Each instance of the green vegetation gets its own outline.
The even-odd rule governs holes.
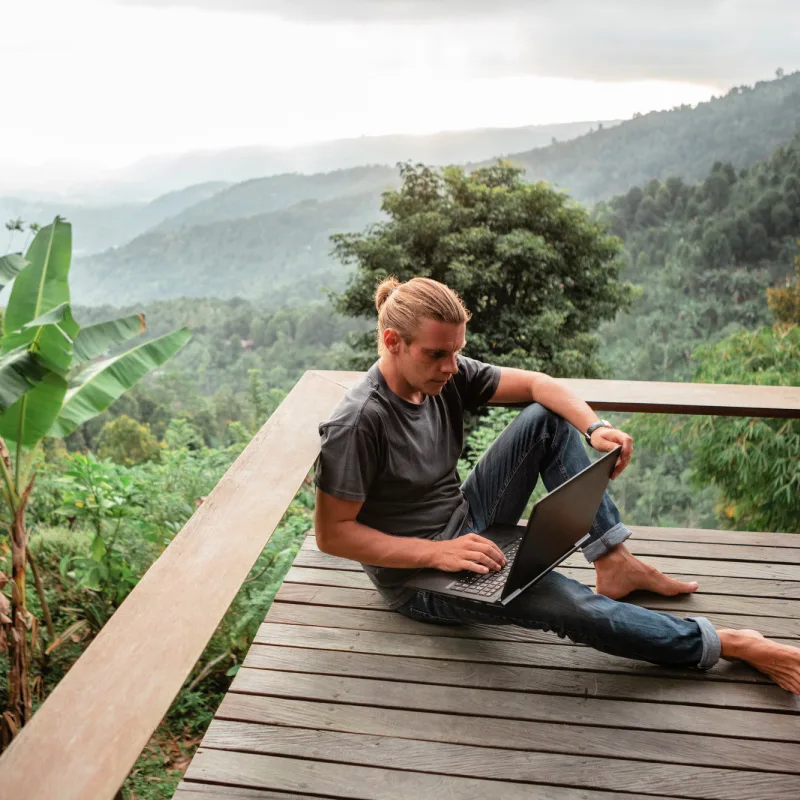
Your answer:
[[[769,323],[765,287],[790,274],[800,232],[800,135],[764,161],[738,173],[730,163],[717,163],[702,182],[691,186],[677,177],[661,182],[653,180],[597,207],[597,219],[625,240],[628,266],[623,275],[643,288],[630,313],[600,328],[600,333],[606,345],[607,360],[616,377],[655,380],[689,380],[693,370],[688,356],[697,343],[717,340],[733,331],[757,327]]]
[[[737,170],[767,157],[800,130],[800,71],[770,81],[758,81],[754,87],[742,86],[731,88],[726,95],[693,107],[686,105],[670,110],[638,115],[621,125],[597,130],[579,138],[508,157],[526,170],[530,179],[546,180],[567,190],[579,201],[592,203],[626,191],[653,178],[663,180],[675,174],[690,182],[702,180],[715,161],[730,161]]]
[[[3,595],[0,610],[0,633],[9,655],[6,709],[0,720],[0,748],[4,748],[33,715],[29,664],[38,636],[26,606],[26,565],[30,561],[50,641],[57,639],[50,612],[28,545],[27,508],[33,493],[44,437],[62,438],[102,411],[151,370],[163,364],[185,344],[191,334],[184,328],[104,358],[107,351],[142,332],[144,319],[139,316],[114,319],[81,328],[71,315],[68,277],[71,255],[71,227],[57,217],[53,223],[38,231],[24,258],[15,259],[10,268],[18,269],[5,313],[0,354],[19,354],[36,359],[36,380],[31,380],[29,362],[22,363],[28,373],[19,373],[29,383],[0,414],[0,467],[5,535],[0,542],[10,544],[11,580],[0,569],[0,589],[11,583],[10,603]],[[101,558],[111,553],[97,525],[91,553],[102,563],[95,566],[96,581],[107,580],[124,589],[126,576],[113,561]],[[22,381],[4,382],[18,391]],[[117,506],[124,506],[124,493],[118,494]]]
[[[423,166],[401,166],[402,186],[399,191],[384,193],[382,208],[390,220],[372,226],[366,234],[344,234],[334,237],[338,258],[357,267],[345,293],[336,301],[339,312],[374,319],[374,286],[390,274],[403,281],[419,275],[441,281],[457,291],[472,313],[465,354],[490,363],[540,370],[558,376],[596,376],[598,340],[591,333],[600,320],[611,319],[630,301],[630,287],[617,284],[619,243],[591,222],[585,209],[541,183],[523,183],[520,170],[502,163],[466,175],[461,168],[449,167],[440,173]],[[376,346],[373,333],[364,333],[357,341],[359,356],[356,362],[361,368],[374,361]]]

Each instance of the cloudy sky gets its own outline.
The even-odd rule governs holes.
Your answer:
[[[625,0],[167,0],[22,0],[3,4],[0,67],[6,96],[1,135],[0,168],[22,172],[56,162],[62,170],[119,167],[151,154],[256,144],[284,145],[368,134],[407,133],[630,117],[634,112],[702,101],[733,86],[772,77],[776,68],[800,69],[800,4],[796,0],[632,2]]]

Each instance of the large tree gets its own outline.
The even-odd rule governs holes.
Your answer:
[[[522,181],[522,170],[502,162],[467,174],[462,168],[452,166],[439,171],[422,165],[400,164],[401,188],[383,194],[382,209],[389,219],[370,226],[365,232],[334,235],[335,255],[344,263],[357,265],[346,291],[335,300],[339,311],[351,316],[375,318],[373,295],[376,284],[390,274],[403,281],[419,275],[443,282],[458,292],[472,313],[465,353],[491,363],[544,371],[557,376],[598,376],[600,371],[594,329],[630,303],[631,286],[618,282],[620,241],[591,220],[586,210],[543,182],[529,184]],[[375,358],[375,334],[367,332],[354,340],[358,352],[352,364],[363,368]]]

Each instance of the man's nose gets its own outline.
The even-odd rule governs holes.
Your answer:
[[[446,360],[445,365],[443,371],[451,374],[456,374],[458,371],[457,358],[454,354],[452,357]]]

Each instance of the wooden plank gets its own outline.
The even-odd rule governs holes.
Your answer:
[[[254,642],[295,647],[442,659],[527,666],[535,666],[628,674],[675,677],[685,676],[689,674],[686,668],[666,667],[609,655],[588,647],[566,646],[557,647],[535,643],[470,640],[440,637],[436,635],[413,635],[332,629],[319,627],[275,624],[264,622],[257,633]],[[717,680],[770,683],[768,678],[743,663],[722,661],[703,673],[704,680]]]
[[[781,582],[777,581],[748,580],[744,578],[712,578],[705,576],[702,580],[699,593],[703,595],[716,594],[724,595],[793,600],[800,600],[800,584],[792,581]],[[294,566],[290,567],[284,578],[284,583],[307,583],[319,586],[337,586],[343,589],[375,589],[374,585],[367,574],[361,569],[326,569],[319,567],[305,567],[297,564],[301,561],[299,552]],[[559,569],[558,572],[593,589],[595,585],[595,570]],[[688,581],[693,576],[676,576]]]
[[[794,775],[666,764],[646,764],[621,758],[614,760],[425,741],[417,741],[392,737],[299,729],[288,731],[284,728],[228,721],[213,721],[206,736],[203,747],[264,754],[349,762],[364,766],[448,774],[485,779],[506,780],[625,792],[652,792],[693,799],[752,800],[754,790],[766,797],[795,799],[800,790],[800,778]]]
[[[596,411],[625,411],[655,413],[800,418],[800,388],[796,387],[639,381],[592,379],[571,379],[559,378],[558,381],[580,397]],[[363,377],[363,373],[340,371],[321,371],[317,374],[325,375],[345,388],[350,388]],[[518,408],[528,404],[500,404]]]
[[[412,620],[399,613],[390,613],[369,609],[357,609],[332,606],[281,602],[273,602],[267,617],[267,621],[291,624],[316,625],[335,628],[409,633],[432,632],[434,627],[437,635],[448,637],[491,639],[526,642],[530,641],[556,645],[573,644],[567,639],[562,639],[552,632],[545,632],[512,625],[472,624],[440,625]],[[741,629],[757,627],[765,636],[796,646],[800,635],[800,620],[764,617],[752,617],[741,615],[713,615],[709,618],[716,627],[731,627]]]
[[[501,790],[503,800],[608,800],[619,796],[600,791],[581,791],[579,795],[572,789],[505,781],[501,782],[401,770],[383,769],[291,758],[199,748],[186,773],[187,780],[211,781],[230,785],[272,789],[290,792],[301,792],[361,800],[419,800],[423,798],[458,798],[462,800],[485,800]],[[645,795],[626,795],[626,800],[644,800]]]
[[[405,681],[416,683],[442,684],[472,688],[487,688],[543,694],[547,693],[571,696],[699,705],[712,707],[791,711],[800,711],[799,699],[774,684],[730,683],[722,681],[707,681],[692,673],[674,677],[652,677],[645,675],[626,675],[548,668],[396,656],[254,644],[246,656],[244,667],[252,668]],[[794,739],[797,732],[796,716],[784,715],[765,731],[766,738]],[[760,738],[761,729],[755,726],[746,730],[748,736]],[[702,710],[696,717],[702,725]]]
[[[788,619],[791,623],[792,618],[800,613],[797,607],[800,601],[745,597],[741,598],[725,595],[707,595],[700,592],[689,595],[676,597],[663,597],[655,594],[633,593],[625,598],[624,602],[683,616],[691,615],[732,614],[766,618],[771,617]],[[284,583],[275,598],[285,602],[297,602],[381,609],[387,609],[385,601],[377,590],[342,588],[304,584]]]
[[[732,753],[740,752],[744,763],[760,763],[764,769],[793,767],[798,758],[798,744],[790,743],[624,729],[505,719],[475,715],[472,709],[464,709],[461,714],[455,714],[319,702],[306,700],[228,693],[219,708],[216,719],[255,723],[432,741],[591,757],[622,758],[639,761],[716,767]],[[643,771],[649,765],[641,764]]]
[[[756,579],[767,581],[800,581],[800,566],[749,562],[703,560],[653,556],[643,559],[666,574],[695,575],[698,581],[704,576]],[[301,566],[360,569],[360,565],[355,562],[320,553],[315,558],[313,551],[307,549],[301,551],[303,558],[299,555],[294,564]],[[582,555],[575,554],[563,562],[563,568],[568,568],[594,571],[593,566],[586,561]]]
[[[733,732],[746,731],[751,738],[780,739],[800,743],[800,726],[797,714],[769,713],[735,709],[705,708],[701,713],[678,703],[660,703],[529,693],[493,689],[458,687],[441,684],[420,684],[397,680],[384,680],[246,668],[241,668],[237,674],[228,692],[296,698],[318,701],[456,714],[468,711],[478,716],[653,731],[710,734],[727,737]],[[761,762],[742,763],[739,753],[732,750],[728,761],[719,762],[718,766],[764,768]],[[779,771],[800,772],[800,760],[793,766],[783,765]]]
[[[0,759],[0,783],[6,796],[38,800],[113,797],[183,684],[301,484],[319,450],[317,423],[327,417],[343,395],[341,387],[308,372],[265,424],[177,536],[163,552]]]
[[[800,548],[800,535],[791,533],[755,532],[711,529],[683,528],[672,528],[649,526],[629,526],[634,535],[631,539],[645,540],[729,544],[738,544],[751,546],[774,547],[787,547]]]
[[[634,534],[630,541],[650,540],[660,541],[727,544],[736,544],[748,546],[790,548],[800,548],[800,534],[788,533],[760,532],[739,531],[719,529],[675,528],[629,525]],[[305,534],[314,540],[315,534],[313,528]],[[520,524],[526,524],[526,519],[521,519]]]
[[[773,597],[800,600],[800,582],[790,581],[768,580],[753,578],[737,578],[701,575],[697,573],[671,572],[672,576],[685,581],[697,580],[701,585],[702,592],[708,594],[725,594],[739,596]],[[365,574],[358,563],[310,550],[300,550],[293,563],[295,567],[317,569],[330,569]],[[566,576],[593,587],[595,583],[595,572],[591,565],[568,567],[561,567],[557,570]]]
[[[269,791],[227,786],[218,786],[207,784],[182,781],[172,796],[172,800],[313,800],[321,795],[311,795]]]

